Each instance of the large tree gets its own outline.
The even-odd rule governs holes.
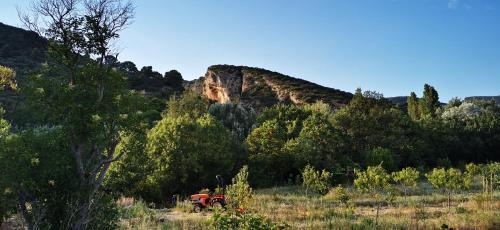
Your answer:
[[[175,193],[187,193],[194,192],[207,186],[215,186],[216,183],[215,176],[219,174],[227,178],[233,171],[237,152],[230,132],[219,122],[210,115],[206,114],[194,120],[187,115],[176,117],[166,116],[152,129],[148,132],[147,141],[147,153],[152,162],[152,173],[148,176],[149,190],[148,199],[161,202]]]
[[[108,56],[117,54],[112,47],[112,42],[119,37],[119,33],[129,25],[133,16],[134,7],[131,3],[118,0],[41,0],[33,2],[31,11],[27,13],[21,12],[21,19],[27,28],[35,31],[46,37],[49,42],[49,61],[43,70],[32,79],[30,94],[31,104],[43,108],[44,120],[48,125],[61,127],[67,136],[68,152],[74,162],[78,190],[70,208],[71,216],[66,227],[73,229],[85,229],[89,227],[104,178],[112,162],[116,161],[121,156],[114,153],[120,139],[119,132],[128,132],[129,120],[137,111],[131,99],[135,96],[126,91],[125,76],[115,70]]]

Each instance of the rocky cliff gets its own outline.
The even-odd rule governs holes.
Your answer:
[[[263,69],[243,66],[219,65],[215,65],[209,67],[204,77],[193,81],[185,86],[199,93],[210,99],[221,103],[232,102],[238,102],[258,110],[279,102],[297,104],[313,103],[317,101],[322,101],[331,105],[336,108],[346,105],[352,97],[352,94],[338,90],[318,85],[301,79],[295,78]]]

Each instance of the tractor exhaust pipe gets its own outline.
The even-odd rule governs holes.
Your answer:
[[[222,188],[222,195],[225,195],[225,186],[224,181],[222,177],[223,176],[217,175],[216,174],[217,183],[218,181],[218,186]]]

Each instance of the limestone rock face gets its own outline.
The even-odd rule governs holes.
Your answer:
[[[210,99],[218,102],[223,103],[231,102],[231,100],[239,99],[242,91],[243,77],[240,71],[214,71],[209,68],[205,76],[205,80],[203,86],[203,94]]]
[[[346,105],[352,97],[352,94],[338,90],[321,86],[304,80],[295,78],[278,73],[262,69],[242,66],[220,65],[216,65],[208,68],[205,76],[186,84],[186,88],[193,90],[203,95],[212,100],[222,103],[231,102],[254,108],[255,110],[260,111],[264,108],[280,102],[298,105],[308,103],[313,103],[317,101],[322,101],[336,108]]]

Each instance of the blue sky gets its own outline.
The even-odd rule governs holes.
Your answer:
[[[357,87],[381,92],[386,96],[408,95],[413,90],[420,96],[424,83],[429,83],[439,91],[442,102],[455,96],[462,97],[473,95],[500,95],[500,1],[496,0],[304,0],[214,0],[210,1],[172,0],[136,0],[137,11],[134,24],[124,32],[117,46],[122,51],[118,59],[134,61],[138,66],[149,65],[161,73],[174,68],[182,73],[185,79],[193,79],[203,75],[207,67],[214,64],[229,64],[261,67],[331,87],[353,92]],[[0,22],[19,26],[15,5],[25,6],[28,0],[1,0],[0,5]]]

